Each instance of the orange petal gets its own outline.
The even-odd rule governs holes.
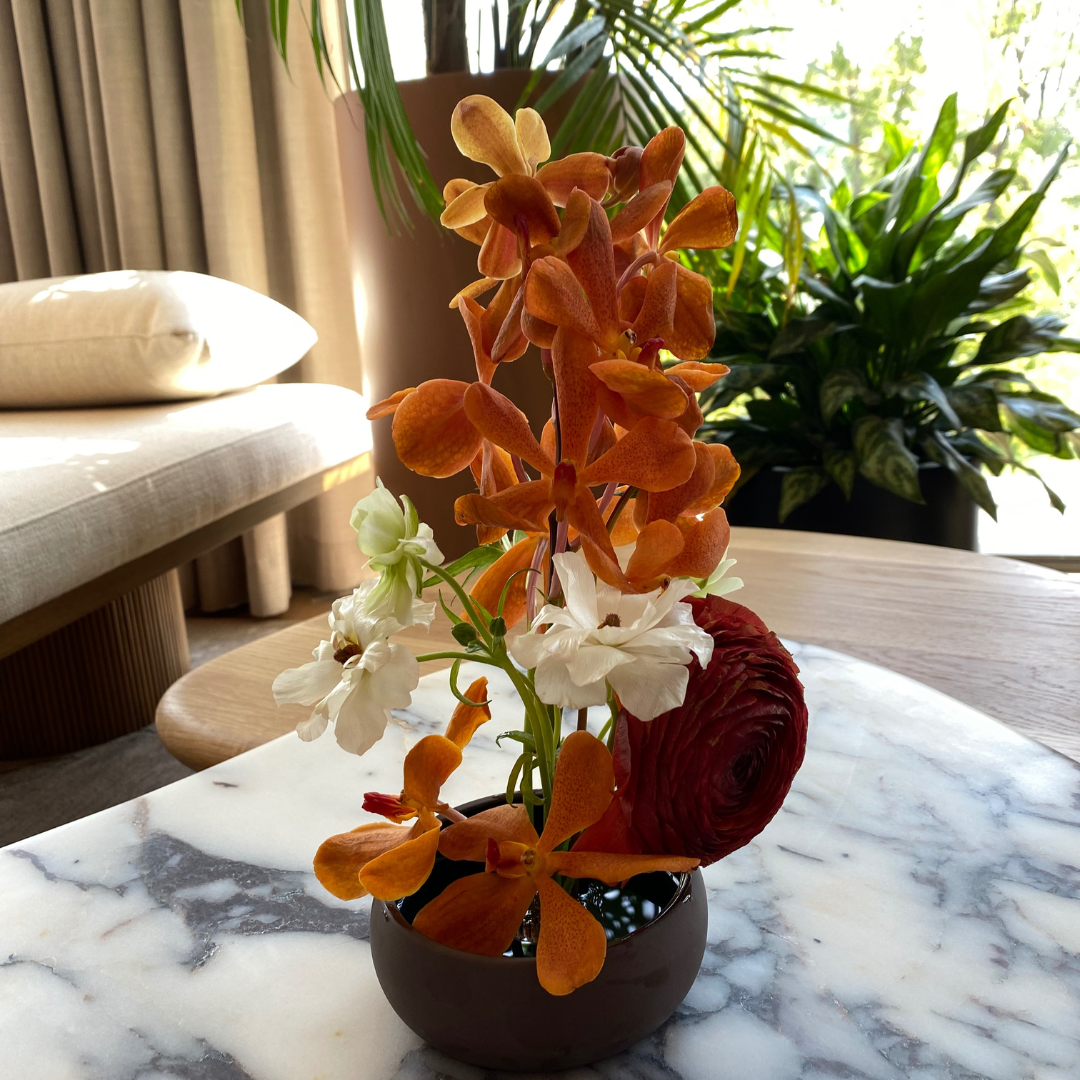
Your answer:
[[[694,472],[686,483],[668,491],[650,495],[647,517],[649,521],[664,519],[672,521],[711,490],[715,476],[715,461],[710,447],[695,441],[694,448],[697,458]]]
[[[416,387],[410,387],[399,391],[369,408],[366,415],[368,420],[372,421],[395,413],[398,407],[405,398],[416,391]]]
[[[487,164],[500,176],[510,173],[524,173],[528,171],[522,156],[514,122],[506,111],[491,98],[483,95],[471,95],[458,102],[451,119],[451,129],[454,140],[461,153],[472,160]]]
[[[417,827],[396,825],[384,821],[360,826],[350,832],[332,836],[321,844],[315,856],[313,867],[318,880],[329,892],[343,900],[356,899],[367,895],[368,890],[360,884],[359,874],[365,865],[418,835]]]
[[[459,291],[451,300],[447,307],[452,308],[458,308],[461,300],[465,298],[474,299],[501,283],[498,279],[484,277],[472,282]]]
[[[464,395],[464,408],[466,416],[482,435],[509,453],[518,457],[532,465],[540,471],[549,474],[554,471],[554,463],[544,454],[530,428],[526,417],[509,399],[489,386],[477,383],[470,386]]]
[[[685,147],[685,135],[680,127],[668,127],[652,138],[642,152],[639,168],[639,190],[643,190],[657,183],[668,181],[674,186],[682,163]],[[656,248],[664,212],[662,209],[646,227],[646,238],[650,247]]]
[[[496,363],[510,362],[521,356],[527,348],[529,342],[522,329],[522,321],[524,293],[524,284],[518,284],[491,349],[492,360]],[[519,278],[515,277],[512,281],[519,282]]]
[[[622,510],[610,535],[613,546],[617,548],[636,542],[639,530],[634,521],[634,511],[637,499],[632,499],[626,507]]]
[[[520,149],[530,169],[535,169],[538,163],[546,161],[552,152],[546,126],[540,114],[534,109],[526,107],[517,110],[515,117],[515,127]]]
[[[709,490],[699,499],[686,508],[685,512],[693,514],[706,513],[721,504],[738,479],[741,469],[729,447],[724,444],[708,444],[708,450],[713,458],[714,468],[714,478]]]
[[[540,442],[542,450],[550,459],[554,460],[556,455],[556,440],[553,421],[549,419],[545,424],[542,433]]]
[[[457,305],[470,338],[478,377],[480,381],[489,384],[493,375],[495,366],[484,346],[482,321],[484,310],[474,299],[463,295]]]
[[[641,191],[622,207],[611,222],[611,233],[613,242],[618,242],[630,238],[646,226],[666,205],[672,190],[671,181],[664,180]]]
[[[665,339],[665,347],[681,360],[699,360],[708,355],[715,339],[715,325],[711,284],[706,278],[676,263],[678,277],[677,288],[677,298],[672,330]]]
[[[462,749],[470,742],[477,729],[491,718],[490,705],[469,706],[462,702],[456,707],[446,731],[446,738]],[[481,677],[473,682],[464,693],[464,697],[473,702],[487,702],[487,678]]]
[[[650,523],[638,536],[635,549],[626,568],[626,577],[632,582],[653,584],[654,580],[665,573],[666,569],[684,548],[683,534],[677,526],[668,521],[658,520]]]
[[[682,362],[665,369],[669,375],[676,375],[681,377],[697,394],[708,388],[725,375],[729,373],[729,369],[726,365],[717,363],[702,363],[695,361]]]
[[[545,187],[556,206],[567,206],[574,188],[582,189],[591,199],[602,200],[607,193],[610,177],[604,155],[591,152],[582,152],[569,155],[545,165],[536,172],[536,179]]]
[[[665,259],[652,269],[645,280],[646,286],[642,302],[633,320],[633,329],[639,343],[657,337],[667,339],[672,327],[677,299],[677,268],[671,261]]]
[[[583,539],[587,538],[613,561],[616,557],[604,522],[591,491],[583,485],[578,485],[575,494],[575,499],[568,509],[568,522]]]
[[[553,339],[552,360],[558,397],[563,459],[581,465],[586,462],[591,434],[594,428],[598,408],[596,379],[589,368],[597,360],[597,348],[590,339],[571,330],[560,328]]]
[[[551,198],[540,182],[533,177],[515,174],[508,174],[488,187],[485,199],[486,209],[493,219],[516,234],[522,218],[528,229],[529,244],[545,244],[560,232],[560,219]]]
[[[484,862],[486,858],[488,840],[493,839],[498,842],[511,841],[535,848],[539,839],[523,804],[504,804],[470,817],[465,821],[455,823],[441,833],[439,850],[445,857],[456,860]]]
[[[529,574],[518,573],[531,565],[539,537],[534,535],[526,538],[514,545],[494,563],[486,569],[470,590],[470,594],[489,612],[494,613],[506,584],[514,574],[518,574],[510,584],[503,610],[503,617],[508,628],[515,626],[525,614]],[[467,693],[471,700],[478,700]]]
[[[466,191],[481,186],[474,181],[463,178],[453,178],[445,184],[442,192],[444,204],[448,205],[453,202],[456,198]]]
[[[687,394],[688,402],[686,411],[677,418],[676,422],[692,439],[703,421],[703,415],[699,406],[697,396],[679,375],[669,373],[669,378],[678,385],[682,387]]]
[[[611,754],[602,742],[586,731],[574,731],[564,740],[558,756],[553,782],[551,807],[536,849],[545,854],[551,852],[563,842],[601,817],[611,800],[615,785]]]
[[[569,266],[559,258],[549,256],[533,262],[526,280],[525,306],[532,315],[546,322],[571,329],[595,340],[600,338],[600,329],[585,292]]]
[[[691,476],[696,465],[696,456],[691,439],[674,422],[645,416],[609,451],[586,468],[580,475],[581,482],[588,486],[615,481],[650,491],[662,491],[682,484]]]
[[[461,745],[442,735],[430,735],[421,739],[407,754],[404,761],[404,776],[403,795],[429,807],[437,806],[441,786],[462,761]]]
[[[485,217],[488,212],[485,205],[485,196],[491,185],[473,185],[465,189],[449,202],[440,217],[440,223],[446,227],[455,229],[476,223]]]
[[[546,858],[545,867],[553,873],[561,873],[571,877],[592,879],[608,884],[617,884],[637,874],[664,871],[671,873],[689,872],[699,866],[699,860],[691,858],[659,855],[628,855],[575,850],[567,852],[553,852]]]
[[[536,953],[537,976],[542,987],[552,995],[563,996],[596,978],[602,968],[606,955],[606,936],[602,926],[581,903],[569,896],[564,889],[549,877],[543,877],[537,882],[541,906],[541,927]]]
[[[668,226],[659,248],[661,255],[669,250],[686,249],[705,250],[728,247],[735,241],[738,223],[734,196],[723,187],[715,186],[706,189],[682,208]]]
[[[598,340],[613,348],[617,345],[621,330],[617,304],[611,235],[608,219],[600,203],[594,200],[590,204],[590,216],[584,237],[566,256],[567,262],[588,298],[593,315],[599,327],[601,336]]]
[[[521,262],[518,251],[517,235],[493,219],[482,244],[477,263],[480,274],[502,280],[521,273]]]
[[[641,413],[671,419],[680,415],[686,409],[687,399],[683,391],[666,377],[663,371],[650,369],[643,364],[623,359],[609,359],[593,363],[590,370],[606,387],[624,397],[631,406]]]
[[[619,293],[619,305],[620,315],[623,321],[632,324],[636,321],[643,305],[648,286],[648,279],[642,274],[638,274],[630,279]]]
[[[587,232],[591,215],[592,201],[585,191],[578,188],[573,191],[567,201],[559,235],[553,243],[555,254],[563,258],[581,242]]]
[[[684,549],[667,569],[667,573],[673,577],[703,578],[712,573],[728,548],[730,537],[730,529],[724,509],[718,508],[711,511],[701,520],[685,526],[686,518],[679,519],[680,525],[684,530]]]
[[[423,810],[413,830],[415,835],[404,843],[367,863],[360,871],[360,884],[376,898],[386,901],[396,900],[416,892],[430,875],[438,848],[440,827],[438,820],[429,810]]]
[[[438,379],[425,382],[399,404],[394,418],[392,432],[395,448],[402,463],[424,476],[445,477],[453,475],[467,467],[481,447],[482,437],[467,415],[463,403],[468,384],[455,380]]]
[[[550,484],[546,479],[522,483],[488,497],[473,494],[460,497],[455,501],[455,520],[460,525],[486,525],[532,532],[544,532],[547,528],[547,519],[553,507],[550,492]]]
[[[521,319],[521,331],[528,341],[533,343],[542,348],[551,348],[557,327],[554,325],[536,317],[525,308],[522,312]]]
[[[455,880],[437,897],[422,908],[413,921],[413,928],[435,941],[456,949],[485,956],[500,956],[510,947],[536,892],[536,887],[530,877],[506,878],[494,873],[478,873]]]

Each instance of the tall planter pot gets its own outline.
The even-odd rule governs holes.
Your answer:
[[[730,524],[737,525],[864,536],[975,550],[977,546],[977,506],[950,471],[935,464],[920,465],[920,485],[926,504],[916,504],[893,494],[856,474],[851,500],[846,500],[839,487],[831,483],[810,501],[797,508],[781,524],[778,519],[781,486],[786,470],[779,468],[761,470],[739,489],[725,506]]]
[[[370,178],[363,113],[357,94],[352,91],[336,101],[337,127],[363,363],[370,401],[378,401],[400,389],[437,377],[475,382],[475,366],[470,343],[459,313],[448,308],[448,301],[466,284],[480,276],[476,264],[479,248],[429,220],[411,206],[414,232],[392,235],[381,217]],[[514,69],[483,75],[448,73],[398,84],[413,130],[426,153],[433,178],[440,189],[451,179],[459,176],[481,183],[495,179],[491,169],[462,157],[453,141],[449,122],[456,103],[469,94],[486,94],[512,112],[531,73]],[[411,498],[448,557],[462,554],[475,544],[475,531],[456,526],[452,510],[456,497],[475,489],[468,470],[447,481],[418,476],[399,463],[392,442],[390,421],[384,419],[374,425],[375,469],[388,487]],[[551,386],[543,374],[534,346],[519,359],[499,369],[493,384],[519,404],[536,428],[550,416]],[[569,94],[544,117],[553,131],[569,104]]]

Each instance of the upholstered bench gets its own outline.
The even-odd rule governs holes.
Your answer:
[[[275,515],[370,469],[370,437],[361,396],[337,386],[289,383],[268,385],[205,400],[105,408],[0,411],[0,759],[49,755],[96,743],[151,722],[158,697],[188,666],[186,637],[175,567],[210,550]]]

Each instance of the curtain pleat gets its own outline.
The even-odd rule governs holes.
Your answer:
[[[244,25],[231,0],[0,0],[0,281],[123,268],[193,270],[229,279],[272,296],[309,319],[320,341],[283,379],[339,383],[360,391],[362,385],[332,102],[314,67],[301,19],[290,20],[291,72],[283,66],[270,41],[265,0],[244,0]],[[370,469],[292,513],[271,519],[198,561],[185,579],[196,583],[201,608],[214,611],[248,601],[254,615],[274,615],[288,606],[292,578],[321,588],[344,590],[359,581],[362,561],[347,521],[349,507],[372,487]],[[333,37],[339,28],[333,19],[326,30]]]

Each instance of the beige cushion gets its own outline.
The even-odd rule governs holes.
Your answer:
[[[0,408],[91,406],[201,398],[248,387],[268,379],[299,361],[318,339],[312,327],[296,313],[261,294],[225,280],[188,272],[117,271],[73,277],[41,279],[0,285]]]
[[[93,410],[0,413],[0,624],[136,558],[325,469],[352,461],[370,450],[370,430],[361,396],[344,388],[318,384],[275,384],[203,402]]]

